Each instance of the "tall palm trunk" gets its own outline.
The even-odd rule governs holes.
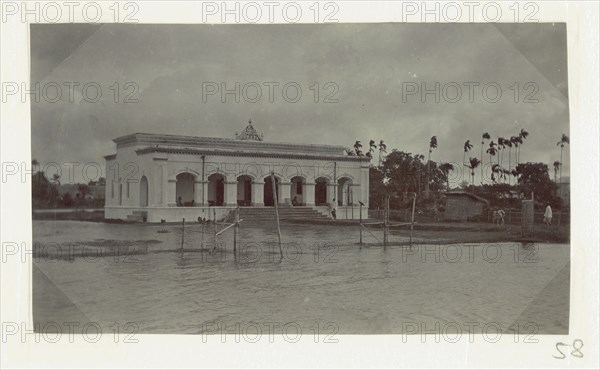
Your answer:
[[[427,198],[429,197],[429,190],[430,172],[430,165],[431,149],[430,149],[428,154],[427,169],[427,181],[425,189],[425,193]]]
[[[560,164],[559,169],[559,194],[562,199],[562,176],[563,158],[563,152],[564,144],[562,145],[561,146]]]
[[[462,175],[461,173],[461,177],[464,181],[464,174],[463,176],[464,172],[464,169],[468,168],[467,167],[465,160],[466,153],[464,150],[463,155],[463,163],[462,167],[463,169],[463,174]]]
[[[483,163],[484,158],[483,151],[485,142],[482,140],[481,151],[481,155],[480,157],[482,160]],[[483,164],[482,162],[481,168],[481,185],[483,185],[484,172],[483,167],[484,167]]]
[[[509,165],[508,169],[510,172],[511,166],[511,157],[512,147],[509,147],[509,160],[508,167]],[[511,181],[511,177],[509,175],[508,180],[510,186]]]

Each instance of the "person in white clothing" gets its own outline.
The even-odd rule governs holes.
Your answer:
[[[334,198],[332,203],[330,203],[330,212],[333,219],[334,220],[336,220],[337,219],[336,214],[336,201]]]
[[[550,205],[547,205],[544,215],[544,223],[548,226],[550,226],[552,221],[552,210]]]

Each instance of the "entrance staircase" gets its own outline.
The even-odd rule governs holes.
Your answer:
[[[283,206],[279,208],[279,217],[281,221],[290,220],[326,220],[329,218],[320,212],[310,207],[303,206],[287,207]],[[244,219],[244,223],[267,223],[276,222],[275,207],[240,207],[240,219]]]

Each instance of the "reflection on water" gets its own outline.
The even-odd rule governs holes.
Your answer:
[[[207,246],[212,237],[202,237],[198,230],[186,229],[185,249],[197,249],[189,252],[172,252],[181,245],[181,232],[174,226],[168,234],[157,234],[154,226],[134,225],[116,225],[70,222],[35,222],[34,227],[34,242],[82,241],[98,239],[131,240],[156,239],[162,242],[149,245],[150,254],[54,261],[42,259],[34,262],[33,291],[33,309],[35,322],[68,322],[76,318],[97,322],[105,328],[117,323],[134,322],[142,333],[199,333],[206,329],[206,322],[220,322],[230,327],[251,322],[295,323],[303,328],[335,324],[337,333],[365,334],[414,332],[452,323],[462,326],[466,323],[477,322],[476,332],[489,322],[507,331],[517,323],[535,323],[539,334],[563,334],[568,332],[569,286],[569,246],[547,244],[523,245],[509,243],[452,245],[416,245],[412,247],[360,247],[356,244],[358,231],[354,228],[333,228],[321,226],[283,226],[285,259],[279,260],[276,230],[242,227],[237,259],[231,252],[231,236],[222,238],[228,253],[199,251],[200,245]]]

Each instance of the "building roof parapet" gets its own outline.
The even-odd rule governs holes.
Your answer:
[[[268,158],[299,159],[316,160],[346,161],[355,162],[366,162],[371,160],[367,157],[363,157],[343,155],[330,155],[318,153],[303,153],[281,152],[257,151],[230,150],[212,149],[202,149],[182,147],[178,148],[154,146],[137,149],[136,152],[139,155],[154,153],[186,154],[197,155],[230,156]]]
[[[344,156],[344,146],[317,144],[305,144],[279,143],[259,141],[216,138],[192,136],[186,136],[162,134],[138,133],[128,135],[119,137],[113,140],[117,144],[117,148],[132,146],[147,147],[163,147],[205,149],[217,149],[223,151],[229,150],[236,151],[258,151],[276,153],[311,153],[327,155],[337,155]]]

